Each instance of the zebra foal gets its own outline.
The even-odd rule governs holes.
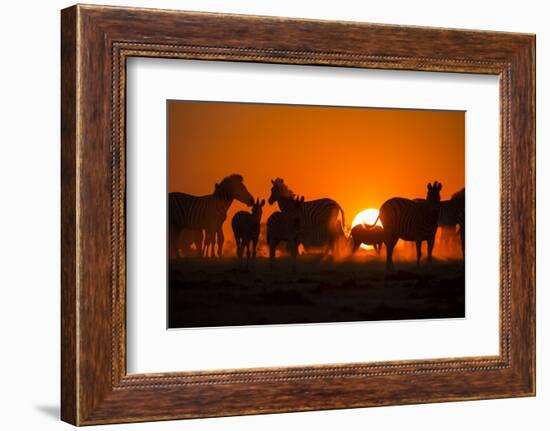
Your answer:
[[[301,226],[302,222],[301,217],[302,207],[304,203],[304,196],[300,198],[296,197],[286,206],[284,211],[278,211],[271,214],[267,221],[267,242],[269,246],[270,269],[273,270],[277,246],[282,242],[286,242],[288,250],[292,259],[292,271],[296,272],[296,259],[300,242]]]
[[[237,250],[237,255],[239,259],[239,265],[242,269],[243,253],[246,247],[246,270],[249,270],[250,250],[250,245],[252,242],[252,259],[254,264],[256,256],[256,250],[260,232],[260,225],[262,214],[262,209],[265,204],[265,198],[261,202],[258,198],[252,207],[252,212],[240,211],[235,214],[232,219],[232,229],[234,234]]]
[[[352,253],[355,253],[359,247],[363,244],[373,246],[375,250],[377,255],[380,255],[381,247],[384,242],[384,229],[381,227],[376,225],[371,227],[369,226],[365,226],[360,223],[352,228],[350,236],[352,241]]]

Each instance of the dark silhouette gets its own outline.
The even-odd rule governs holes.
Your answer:
[[[380,219],[384,227],[385,237],[384,242],[386,246],[386,267],[388,271],[393,270],[393,263],[392,256],[394,247],[399,239],[416,242],[417,256],[417,265],[419,265],[421,257],[421,243],[425,240],[428,244],[428,264],[432,259],[432,253],[435,235],[438,225],[440,202],[440,192],[442,188],[442,184],[436,181],[432,184],[427,184],[428,191],[426,200],[418,199],[414,200],[397,197],[387,200],[380,209],[378,218],[372,226],[376,225],[377,221]]]
[[[457,223],[459,226],[459,235],[460,235],[463,258],[465,257],[465,237],[466,233],[465,220],[465,188],[463,188],[452,195],[451,200],[456,213]]]
[[[265,198],[261,202],[258,198],[252,207],[252,212],[240,211],[235,214],[232,219],[232,228],[235,239],[240,268],[242,268],[243,252],[246,246],[246,270],[249,270],[250,250],[250,243],[252,243],[252,259],[254,264],[256,257],[256,252],[260,231],[260,225],[262,214],[262,209],[265,204]]]
[[[441,229],[441,233],[440,242],[442,246],[446,246],[450,243],[453,243],[456,236],[456,225],[458,224],[456,212],[453,204],[450,200],[441,201],[440,207],[440,211],[438,221],[438,225]]]
[[[300,242],[306,250],[313,247],[326,247],[326,253],[331,250],[334,256],[339,238],[346,238],[342,227],[345,223],[344,211],[336,201],[328,198],[318,199],[304,202],[301,208],[301,217],[302,221]],[[295,193],[285,184],[283,179],[278,178],[271,181],[272,185],[271,192],[268,202],[272,205],[277,202],[280,210],[284,212],[292,203],[295,198]],[[342,217],[342,222],[338,224],[338,216],[340,212]]]
[[[180,252],[179,256],[189,257],[187,256],[202,256],[203,249],[204,235],[204,231],[201,229],[191,230],[193,229],[181,229],[178,238],[175,238],[176,244],[175,248]],[[194,245],[195,250],[191,249]]]
[[[175,192],[169,194],[168,205],[171,255],[177,256],[176,240],[181,229],[204,229],[206,234],[205,242],[203,250],[207,257],[210,246],[210,255],[214,257],[214,244],[217,238],[218,256],[221,257],[224,240],[222,225],[227,216],[227,212],[234,198],[251,207],[254,203],[254,199],[245,186],[241,175],[233,174],[223,179],[220,183],[215,185],[214,191],[211,195],[197,196]]]
[[[277,245],[281,242],[286,242],[288,250],[292,259],[292,267],[293,273],[296,269],[296,259],[301,236],[303,223],[302,210],[304,203],[304,196],[300,198],[296,197],[289,201],[284,210],[275,212],[268,218],[267,225],[267,242],[269,246],[270,267],[273,269]]]
[[[369,245],[373,246],[377,254],[380,255],[381,247],[384,242],[384,229],[379,226],[365,226],[362,224],[358,224],[352,228],[350,236],[352,241],[352,253],[355,253],[359,247],[363,244]]]

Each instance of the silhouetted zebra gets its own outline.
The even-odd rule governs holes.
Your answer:
[[[355,253],[359,247],[363,244],[369,245],[373,246],[377,254],[380,255],[381,247],[384,242],[384,229],[380,226],[365,226],[360,223],[352,228],[350,236],[352,240],[352,253]]]
[[[446,244],[452,241],[456,236],[456,226],[458,223],[457,216],[454,203],[450,200],[446,200],[440,202],[440,209],[438,221],[438,225],[441,229],[441,237],[440,241],[442,245]]]
[[[379,216],[372,226],[374,226],[380,218],[385,232],[384,241],[386,246],[387,262],[387,269],[392,271],[393,267],[392,255],[395,245],[399,239],[416,242],[417,256],[417,264],[419,264],[421,256],[421,244],[425,239],[428,243],[428,262],[431,262],[435,235],[438,225],[441,184],[436,181],[432,184],[428,183],[427,187],[428,189],[426,200],[414,200],[396,197],[388,200],[380,207]]]
[[[458,197],[460,193],[459,191],[453,195],[455,198],[441,202],[438,225],[441,229],[441,237],[440,241],[442,245],[454,241],[457,237],[457,232],[456,227],[459,226],[459,233],[461,240],[462,251],[464,255],[464,245],[462,240],[464,229],[464,200],[456,197],[457,193],[458,193]]]
[[[269,247],[270,267],[273,270],[273,266],[277,247],[281,242],[286,242],[288,250],[292,258],[292,270],[296,271],[296,259],[300,242],[302,219],[301,220],[302,207],[304,204],[304,196],[300,198],[295,198],[289,201],[284,210],[275,212],[267,219],[267,242]]]
[[[328,198],[318,199],[304,202],[301,208],[301,235],[300,240],[305,249],[324,246],[334,254],[338,240],[344,236],[345,237],[342,227],[345,223],[344,211],[336,201]],[[294,201],[295,195],[288,187],[280,177],[275,180],[271,180],[272,183],[271,194],[268,201],[272,206],[276,201],[282,212]],[[338,216],[340,212],[342,216],[342,221],[338,224]]]
[[[246,270],[249,270],[250,250],[250,243],[252,243],[252,258],[254,263],[256,256],[256,252],[260,231],[260,225],[262,214],[262,209],[265,204],[265,198],[261,202],[258,198],[252,208],[252,212],[240,211],[235,214],[232,219],[232,228],[235,238],[237,250],[237,255],[239,259],[239,265],[242,269],[242,260],[244,248],[246,247]]]
[[[227,215],[228,210],[233,200],[236,199],[249,206],[254,205],[254,199],[245,186],[241,175],[234,174],[223,179],[220,183],[215,185],[213,194],[202,196],[196,196],[177,192],[169,193],[168,208],[170,235],[169,241],[171,249],[175,248],[179,231],[184,228],[191,229],[205,229],[206,237],[204,248],[204,254],[208,257],[208,247],[210,247],[211,256],[214,256],[214,244],[217,236],[218,254],[221,258],[224,239],[222,227]]]
[[[465,257],[465,238],[466,234],[465,217],[465,188],[463,188],[457,192],[453,194],[450,200],[453,204],[456,214],[457,223],[459,226],[459,232],[461,240],[461,243],[463,258]]]

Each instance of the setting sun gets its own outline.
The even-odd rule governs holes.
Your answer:
[[[357,214],[353,220],[352,227],[353,227],[359,224],[368,225],[373,225],[377,218],[379,213],[378,209],[370,208],[362,211]],[[382,225],[379,219],[376,225],[382,226]]]

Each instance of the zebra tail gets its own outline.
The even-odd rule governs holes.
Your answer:
[[[342,217],[341,223],[341,227],[345,235],[347,231],[345,223],[345,217],[344,212],[342,208],[339,204],[335,202],[336,206],[338,207],[338,211],[341,213]],[[335,220],[336,225],[337,224],[337,220]]]

